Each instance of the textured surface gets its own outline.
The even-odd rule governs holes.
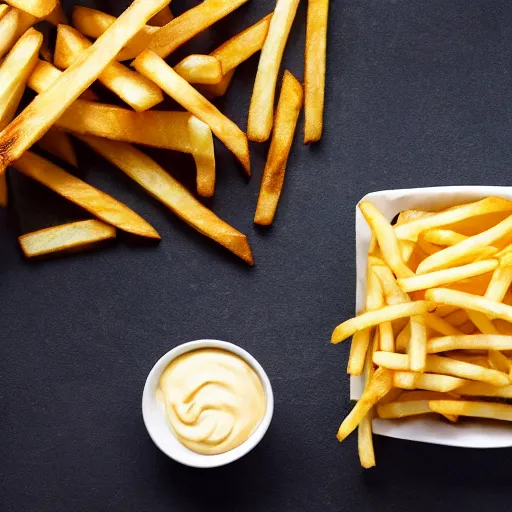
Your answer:
[[[164,239],[157,246],[124,237],[101,251],[36,263],[24,263],[14,237],[19,233],[86,216],[12,172],[13,201],[19,213],[0,211],[0,334],[0,510],[5,511],[256,511],[404,511],[509,509],[512,451],[460,450],[377,438],[377,469],[365,473],[359,468],[354,435],[341,445],[334,439],[339,422],[350,408],[345,370],[348,345],[333,347],[328,344],[332,328],[353,312],[355,289],[353,220],[355,202],[368,191],[386,188],[457,184],[508,185],[512,158],[512,5],[508,1],[486,0],[332,0],[330,27],[326,127],[323,142],[309,149],[296,140],[275,225],[264,231],[251,225],[267,146],[252,146],[254,178],[247,184],[234,158],[218,143],[219,187],[212,204],[217,214],[249,235],[258,265],[252,269],[188,228],[119,173],[82,148],[80,175],[130,206],[152,223]],[[275,418],[265,439],[253,453],[231,467],[205,472],[179,466],[162,455],[147,436],[139,410],[144,379],[157,358],[179,342],[210,336],[241,344],[261,362],[272,381],[276,399]],[[187,47],[189,51],[205,51],[271,11],[273,0],[254,0]],[[244,129],[257,56],[242,66],[227,97],[219,104]],[[285,59],[286,66],[301,78],[306,1],[302,2]],[[188,158],[157,153],[172,173],[193,185]],[[87,3],[118,14],[124,2],[98,1]],[[173,0],[173,8],[178,14],[197,2]]]

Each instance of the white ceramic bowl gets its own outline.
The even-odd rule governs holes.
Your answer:
[[[373,430],[376,434],[399,439],[425,442],[435,444],[473,448],[495,448],[512,446],[512,429],[507,422],[476,420],[452,424],[433,417],[423,417],[403,420],[387,420],[377,418],[373,420]],[[474,186],[454,186],[380,191],[371,193],[360,199],[371,201],[390,222],[402,210],[414,208],[433,211],[481,199],[490,195],[512,200],[512,187]],[[367,256],[371,235],[370,230],[359,209],[356,207],[356,237],[357,283],[356,314],[363,310],[365,297]],[[361,395],[364,384],[362,377],[351,377],[351,399],[357,400]]]
[[[226,465],[242,457],[254,448],[264,436],[270,424],[273,415],[274,401],[270,380],[260,364],[245,350],[233,344],[223,341],[206,339],[194,341],[182,344],[171,350],[161,357],[150,372],[145,384],[142,401],[142,411],[144,422],[150,436],[159,449],[168,456],[178,462],[188,466],[199,468],[211,468]],[[194,452],[187,448],[178,440],[167,421],[163,407],[158,401],[156,395],[157,388],[160,377],[167,366],[176,358],[188,352],[204,348],[215,348],[231,352],[245,360],[256,372],[262,383],[266,397],[266,412],[261,422],[249,439],[244,443],[236,448],[225,453],[216,455],[205,455]]]

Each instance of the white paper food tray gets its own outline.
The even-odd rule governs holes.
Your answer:
[[[512,447],[512,424],[505,422],[478,420],[474,419],[452,424],[432,416],[421,418],[412,418],[404,420],[385,420],[377,418],[373,420],[373,431],[377,434],[394,438],[460,447],[485,448]],[[491,196],[497,196],[512,200],[512,187],[472,186],[455,186],[451,187],[439,187],[380,191],[371,193],[360,199],[371,201],[390,222],[399,212],[408,209],[437,210]],[[356,207],[356,264],[357,272],[356,313],[361,312],[364,307],[366,279],[367,254],[371,236],[371,232],[360,210]],[[351,377],[350,386],[350,395],[352,400],[356,400],[360,397],[363,386],[363,377]]]

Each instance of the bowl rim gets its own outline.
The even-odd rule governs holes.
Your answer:
[[[274,399],[271,383],[265,371],[258,361],[248,352],[239,346],[232,343],[214,339],[200,339],[180,344],[162,355],[153,366],[146,379],[142,396],[142,414],[144,423],[150,437],[157,447],[166,455],[177,462],[190,467],[201,468],[211,468],[223,466],[232,463],[245,455],[257,446],[267,431],[273,417]],[[167,435],[172,435],[177,442],[176,448],[172,449],[161,440],[162,435],[156,428],[154,417],[151,412],[155,406],[157,385],[162,373],[172,361],[184,354],[204,348],[214,348],[230,352],[241,358],[253,368],[262,383],[266,399],[266,411],[258,426],[248,439],[239,446],[225,453],[213,455],[206,455],[197,453],[185,447],[177,438],[169,425],[164,415],[161,416],[168,427]]]

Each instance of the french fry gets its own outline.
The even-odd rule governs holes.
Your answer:
[[[53,155],[67,163],[75,167],[79,167],[75,150],[69,135],[66,133],[52,127],[40,140],[38,144],[39,147],[48,153]]]
[[[150,80],[120,63],[113,60],[98,77],[99,82],[114,93],[136,111],[143,111],[151,108],[163,101],[164,97],[160,88]],[[59,25],[57,32],[54,60],[55,65],[62,69],[67,69],[78,59],[83,52],[93,45],[90,41],[73,28],[66,25]]]
[[[211,197],[214,195],[216,174],[214,147],[212,133],[210,127],[194,116],[190,116],[188,123],[189,138],[191,143],[192,153],[195,159],[197,176],[197,192],[200,196],[207,197]]]
[[[240,65],[256,53],[261,50],[266,39],[268,32],[272,15],[271,13],[247,29],[239,33],[209,54],[214,57],[220,62],[223,75],[225,75]]]
[[[484,298],[498,302],[502,302],[512,282],[512,253],[504,255],[500,260],[499,266],[494,271],[487,289],[484,295]]]
[[[415,302],[386,306],[376,311],[368,311],[343,323],[336,327],[332,335],[331,342],[334,344],[341,342],[352,335],[358,330],[375,326],[383,322],[396,320],[400,318],[404,318],[425,313],[434,308],[433,304],[427,301],[417,301]]]
[[[225,116],[198,92],[159,57],[151,51],[146,51],[132,64],[141,73],[157,83],[161,88],[187,110],[209,126],[214,134],[232,151],[242,164],[247,174],[250,175],[250,158],[247,138],[237,125]]]
[[[301,85],[289,71],[285,70],[281,92],[276,112],[274,131],[264,171],[254,219],[256,224],[269,226],[273,222],[284,182],[287,162],[291,149],[299,114],[303,104],[303,90]]]
[[[220,83],[223,77],[221,63],[214,56],[208,55],[200,55],[197,54],[188,56],[175,66],[174,70],[189,83],[200,84],[216,84]]]
[[[411,209],[400,212],[397,219],[396,225],[401,224],[415,220],[424,218],[432,216],[437,214],[434,212],[427,211],[416,209]]]
[[[20,10],[28,13],[37,18],[44,18],[50,14],[56,8],[57,4],[57,0],[5,0],[5,4],[6,3]]]
[[[391,390],[393,379],[393,372],[383,368],[378,368],[374,373],[361,397],[352,410],[339,427],[337,438],[341,443],[350,433],[354,431],[362,420],[369,412],[375,404]]]
[[[463,309],[457,309],[444,317],[445,321],[446,321],[452,325],[459,328],[468,321],[469,318],[467,312]]]
[[[323,126],[323,118],[325,87],[326,59],[327,31],[328,20],[329,0],[309,0],[307,19],[304,81],[305,85],[305,124],[304,143],[316,142],[321,138]]]
[[[447,246],[451,246],[461,242],[467,239],[468,237],[452,230],[442,229],[438,228],[427,231],[423,233],[424,239],[428,242],[439,245]]]
[[[409,343],[407,349],[409,360],[409,366],[412,372],[421,372],[425,371],[426,363],[426,356],[427,352],[426,348],[427,342],[427,336],[425,324],[422,315],[415,315],[410,317],[410,329],[411,331]]]
[[[198,5],[190,9],[181,15],[175,18],[169,23],[160,29],[152,39],[148,49],[162,58],[165,58],[186,42],[235,10],[249,0],[205,0]],[[146,60],[144,55],[141,60]]]
[[[393,228],[373,204],[367,201],[364,201],[358,204],[361,211],[377,240],[385,261],[398,278],[403,278],[415,275],[402,259],[397,239]]]
[[[424,274],[449,267],[472,259],[475,251],[482,249],[492,244],[496,241],[510,235],[512,231],[512,215],[495,226],[486,231],[468,238],[462,242],[444,249],[443,250],[431,255],[422,262],[420,264],[417,269],[417,274]]]
[[[498,350],[489,350],[488,356],[488,360],[491,368],[504,373],[508,374],[512,369],[512,362],[503,354]]]
[[[16,9],[11,8],[8,12],[4,14],[0,20],[0,58],[2,58],[13,46],[17,39],[19,23],[20,23],[20,12]]]
[[[58,194],[88,211],[98,218],[122,230],[138,235],[150,238],[160,239],[158,233],[143,219],[137,214],[126,206],[107,194],[96,189],[43,158],[27,150],[22,156],[13,163],[13,167],[22,173],[54,191]]]
[[[487,316],[482,313],[475,311],[467,311],[467,313],[472,323],[479,329],[482,334],[498,335],[500,334],[498,330],[493,323]]]
[[[37,95],[24,111],[0,133],[0,174],[4,173],[7,166],[18,158],[30,147],[37,142],[71,104],[88,88],[114,58],[127,41],[137,33],[148,19],[166,4],[167,0],[135,0],[131,5],[90,48],[83,52],[80,58],[57,79],[49,89]]]
[[[169,6],[166,6],[151,18],[148,23],[149,25],[160,27],[165,25],[174,19],[174,16]]]
[[[102,241],[116,237],[116,231],[114,227],[97,220],[86,220],[44,229],[21,236],[18,239],[24,255],[28,258],[38,257],[44,255],[60,252],[65,252],[70,250],[79,248],[83,249]]]
[[[486,260],[450,268],[404,278],[398,280],[399,287],[406,292],[410,292],[440,286],[487,273],[496,269],[499,261],[493,260]],[[511,272],[511,282],[512,280],[512,270]]]
[[[461,395],[468,396],[485,396],[489,397],[512,398],[512,385],[509,385],[501,387],[497,387],[489,384],[478,382],[468,382],[462,386],[457,389],[457,393]]]
[[[426,414],[435,412],[429,408],[429,400],[413,400],[415,401],[397,402],[392,402],[382,405],[377,405],[377,414],[379,418],[386,419],[398,419],[413,416]]]
[[[473,203],[466,204],[426,216],[420,216],[407,222],[401,223],[394,226],[394,230],[398,239],[408,239],[413,241],[417,241],[419,234],[424,231],[450,225],[467,219],[471,219],[471,223],[475,221],[474,217],[481,216],[492,213],[503,213],[512,212],[512,202],[498,197],[489,197]]]
[[[484,367],[489,369],[490,367],[487,355],[479,355],[469,354],[465,352],[460,351],[450,351],[445,353],[446,357],[464,362]]]
[[[439,304],[444,304],[456,306],[481,312],[493,319],[496,318],[512,322],[512,307],[504,304],[495,302],[485,298],[467,293],[458,291],[439,288],[429,289],[425,294],[425,299],[436,302]]]
[[[380,350],[390,352],[395,352],[395,345],[393,329],[391,322],[384,322],[379,325],[380,335]]]
[[[390,268],[386,265],[379,265],[374,267],[374,271],[379,279],[382,285],[386,301],[389,305],[411,302],[409,297],[398,284]]]
[[[406,324],[397,336],[395,344],[395,352],[406,353],[411,334],[411,329],[409,319]]]
[[[471,402],[447,400],[437,400],[428,402],[430,409],[441,414],[450,414],[460,416],[465,416],[483,418],[496,419],[506,421],[512,421],[512,405],[483,402]]]
[[[206,98],[213,98],[220,97],[225,95],[231,83],[235,72],[235,68],[223,76],[222,80],[218,84],[204,85],[198,85],[197,88]]]
[[[74,6],[72,13],[72,24],[79,32],[86,36],[97,40],[112,24],[116,19],[115,17],[100,11],[80,6]],[[118,61],[132,60],[145,50],[150,43],[152,38],[158,31],[159,27],[144,25],[141,29],[134,37],[127,42],[124,48],[120,51],[116,57]]]
[[[59,0],[56,5],[52,12],[47,16],[46,15],[45,20],[55,26],[62,24],[68,24],[68,20],[65,14]]]
[[[179,217],[201,233],[217,242],[251,265],[253,261],[252,253],[246,237],[241,233],[223,221],[196,199],[188,190],[172,177],[155,162],[142,152],[130,145],[105,140],[100,138],[87,136],[78,137],[111,163],[120,169],[140,185],[154,197],[165,205]]]
[[[473,335],[467,335],[447,336],[430,339],[427,344],[427,353],[431,354],[453,350],[512,350],[512,339],[510,336],[498,335],[477,334]]]
[[[265,42],[262,49],[250,105],[247,132],[249,140],[263,142],[269,139],[274,121],[274,104],[276,84],[283,55],[300,0],[277,0],[276,8],[272,17]]]
[[[423,315],[424,321],[426,326],[441,334],[446,335],[444,336],[462,334],[458,329],[444,319],[439,316],[435,313],[426,313]]]
[[[443,375],[424,373],[416,373],[405,371],[394,371],[393,383],[394,387],[404,389],[418,389],[441,392],[449,392],[457,389],[458,393],[458,388],[468,382],[463,379],[447,375]]]

